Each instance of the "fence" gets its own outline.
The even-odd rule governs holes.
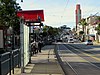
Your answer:
[[[11,75],[11,69],[14,75],[14,68],[16,67],[20,67],[20,49],[17,49],[10,52],[8,52],[1,54],[0,55],[0,75],[7,75],[9,72],[9,75]]]

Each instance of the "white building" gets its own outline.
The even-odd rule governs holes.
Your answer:
[[[99,16],[89,16],[87,19],[88,26],[86,26],[86,34],[88,37],[90,39],[94,41],[95,40],[97,40],[97,31],[94,29],[98,26],[97,23],[97,17]]]
[[[84,38],[89,39],[93,40],[93,41],[98,39],[100,43],[100,36],[98,35],[96,30],[95,29],[98,25],[99,20],[98,22],[97,19],[99,17],[100,17],[100,16],[89,16],[89,17],[86,18],[87,24],[88,24],[85,28],[85,32],[84,32],[86,37]],[[82,31],[83,31],[82,27],[83,26],[78,24],[77,27],[77,31],[76,32],[79,36],[79,32]]]

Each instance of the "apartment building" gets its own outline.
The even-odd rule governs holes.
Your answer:
[[[87,19],[88,26],[87,24],[86,29],[86,34],[88,37],[90,39],[94,41],[95,39],[96,41],[99,36],[98,34],[97,36],[97,31],[95,29],[98,25],[98,20],[96,19],[100,16],[89,16]]]
[[[97,18],[99,17],[100,17],[100,16],[90,16],[86,18],[87,26],[86,24],[84,32],[85,38],[86,39],[90,39],[94,41],[96,41],[98,39],[100,43],[100,37],[97,33],[96,29],[95,29],[98,25],[99,20],[98,22]],[[79,36],[79,32],[82,31],[83,31],[82,25],[79,25],[78,23],[77,27],[77,31],[76,31]]]

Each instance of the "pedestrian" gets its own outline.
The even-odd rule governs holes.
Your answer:
[[[36,41],[36,47],[35,45],[36,49],[36,53],[38,53],[38,41]]]
[[[32,44],[33,48],[33,55],[36,54],[36,44],[35,40]]]
[[[41,54],[41,50],[42,44],[40,40],[38,44],[38,49]]]

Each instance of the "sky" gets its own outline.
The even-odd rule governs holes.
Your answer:
[[[49,26],[55,27],[59,27],[63,25],[67,25],[67,27],[69,27],[74,28],[75,26],[75,13],[76,5],[79,4],[80,4],[81,8],[82,18],[85,18],[91,16],[89,15],[93,15],[97,13],[99,13],[96,15],[99,15],[100,13],[100,1],[98,0],[23,0],[23,2],[20,1],[22,0],[16,0],[19,5],[21,6],[22,10],[44,10],[44,20],[45,18],[44,24],[48,25]]]

